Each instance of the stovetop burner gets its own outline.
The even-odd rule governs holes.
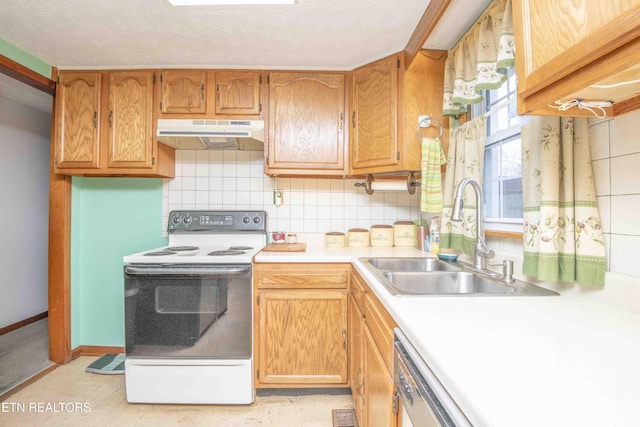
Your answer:
[[[227,249],[225,250],[216,250],[209,253],[207,254],[210,256],[217,256],[236,255],[240,255],[245,254],[245,251],[241,250]]]
[[[179,252],[185,252],[194,251],[199,249],[199,247],[195,246],[171,246],[166,248],[166,250],[170,251]]]
[[[253,250],[254,248],[250,246],[232,246],[227,249],[229,250],[237,250],[242,251]]]
[[[159,251],[155,251],[144,253],[144,256],[161,256],[172,255],[176,254],[176,252],[171,250],[157,250]]]

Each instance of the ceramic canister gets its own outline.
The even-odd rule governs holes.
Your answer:
[[[369,247],[369,232],[367,229],[359,228],[349,229],[347,237],[347,242],[348,246],[353,247]]]
[[[415,247],[416,232],[414,223],[411,221],[396,221],[393,226],[394,234],[394,245],[397,247]]]
[[[345,234],[341,232],[326,232],[325,235],[325,247],[333,248],[344,247],[346,239],[345,238]]]
[[[393,236],[394,232],[392,225],[372,225],[370,233],[370,243],[372,247],[392,247],[394,242]]]

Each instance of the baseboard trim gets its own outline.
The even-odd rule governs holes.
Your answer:
[[[0,336],[12,331],[28,325],[48,317],[48,311],[44,312],[36,315],[23,320],[4,327],[0,329]]]
[[[72,350],[71,357],[72,355],[72,360],[77,358],[81,356],[101,356],[105,354],[114,354],[125,353],[125,347],[109,346],[79,346]]]

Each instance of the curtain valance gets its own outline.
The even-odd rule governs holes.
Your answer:
[[[467,105],[481,102],[483,98],[479,91],[498,89],[506,79],[507,70],[515,65],[513,26],[511,6],[511,0],[495,0],[449,54],[445,68],[443,114],[455,118],[467,112]]]

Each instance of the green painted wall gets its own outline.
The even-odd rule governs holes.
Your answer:
[[[72,349],[82,345],[111,346],[124,346],[124,305],[123,256],[167,244],[167,239],[161,236],[162,179],[116,178],[88,178],[74,177],[72,181],[71,283],[71,309]]]
[[[1,39],[0,40],[0,54],[13,60],[48,78],[51,78],[51,66],[23,50]]]

